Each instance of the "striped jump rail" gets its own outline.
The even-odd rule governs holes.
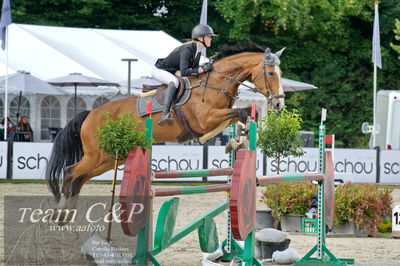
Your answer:
[[[155,176],[155,178],[175,178],[190,177],[194,177],[215,176],[228,176],[233,174],[233,169],[231,168],[221,168],[219,169],[211,169],[189,170],[178,170],[160,171],[156,171],[154,172]]]
[[[324,177],[324,175],[320,173],[308,173],[306,174],[293,174],[275,175],[261,176],[257,177],[257,183],[260,184],[272,184],[284,182],[292,182],[313,181],[323,181]]]
[[[166,196],[182,195],[187,194],[192,194],[209,193],[213,192],[230,191],[231,187],[231,184],[218,184],[214,185],[194,186],[171,187],[173,188],[160,188],[154,189],[153,194],[153,196],[159,197]]]

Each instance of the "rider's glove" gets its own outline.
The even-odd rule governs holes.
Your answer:
[[[207,62],[202,65],[201,64],[201,68],[205,71],[203,72],[209,72],[213,70],[213,68],[212,64],[213,63]]]

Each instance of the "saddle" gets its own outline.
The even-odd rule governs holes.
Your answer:
[[[145,108],[147,99],[152,101],[152,113],[156,113],[162,111],[164,102],[165,89],[169,86],[167,84],[149,85],[143,84],[142,93],[137,100],[137,105],[138,109],[137,112],[139,116],[143,116],[148,115]],[[173,106],[180,106],[186,103],[190,97],[192,88],[191,84],[188,78],[184,77],[177,77],[179,81],[180,86],[179,86],[177,94],[173,103]]]
[[[168,86],[167,84],[151,85],[143,84],[142,92],[147,94],[144,95],[152,95],[156,94],[157,95],[157,99],[160,103],[164,101],[164,95],[165,95],[164,91]],[[179,86],[177,94],[174,102],[178,102],[179,100],[183,95],[185,88],[186,83],[191,83],[188,79],[184,77],[176,76],[178,78],[179,82]],[[154,94],[148,93],[155,90]]]

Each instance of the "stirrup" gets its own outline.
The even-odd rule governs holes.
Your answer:
[[[172,125],[174,121],[174,120],[171,116],[170,118],[170,113],[166,113],[168,114],[162,114],[158,120],[158,122],[157,120],[158,125],[162,126],[166,124],[170,125],[168,126],[172,126]]]

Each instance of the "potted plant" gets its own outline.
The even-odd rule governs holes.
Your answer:
[[[335,197],[335,216],[334,221],[335,231],[339,233],[353,233],[357,235],[363,234],[375,235],[377,231],[377,227],[381,220],[386,217],[391,215],[391,205],[393,201],[391,193],[394,190],[385,188],[381,189],[378,185],[372,184],[356,184],[349,182],[336,188]]]
[[[261,201],[268,206],[277,206],[272,209],[272,214],[275,220],[281,220],[282,231],[301,231],[301,218],[310,210],[310,200],[317,192],[317,186],[308,182],[302,182],[300,183],[282,183],[279,187],[279,199],[276,198],[276,192],[277,186],[273,185],[267,185],[262,196]]]
[[[267,115],[261,120],[261,123],[258,129],[258,136],[257,145],[265,155],[276,160],[277,164],[277,174],[280,174],[280,164],[281,158],[291,156],[301,156],[305,153],[301,148],[302,144],[300,137],[300,132],[302,120],[300,116],[295,109],[291,112],[284,108],[280,112],[274,111],[269,111]],[[276,184],[274,195],[275,195],[275,204],[271,205],[271,201],[268,206],[276,209],[273,211],[275,220],[274,225],[275,229],[277,227],[280,220],[279,210],[280,202],[280,195],[279,184]]]

